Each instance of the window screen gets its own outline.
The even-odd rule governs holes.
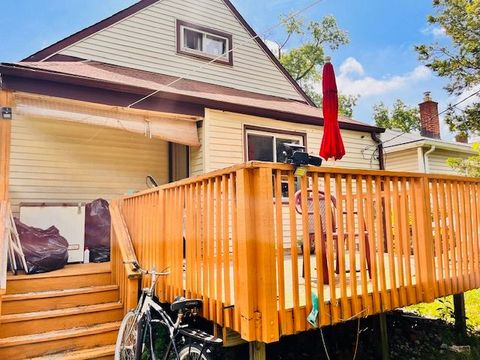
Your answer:
[[[247,138],[248,140],[248,160],[268,161],[273,162],[274,160],[274,136],[269,136],[253,134],[248,134]]]
[[[184,46],[189,49],[200,51],[202,51],[203,45],[203,33],[195,31],[190,29],[184,28]]]

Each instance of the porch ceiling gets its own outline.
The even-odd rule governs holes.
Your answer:
[[[202,119],[196,116],[173,114],[144,110],[115,106],[111,106],[87,102],[25,93],[16,93],[14,97],[14,113],[21,115],[82,123],[98,126],[102,126],[142,134],[148,137],[158,138],[167,141],[190,146],[200,146],[197,133],[196,122]]]

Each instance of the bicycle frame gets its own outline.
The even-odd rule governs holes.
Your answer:
[[[170,317],[163,308],[154,301],[153,296],[155,292],[155,287],[157,280],[157,276],[164,274],[153,271],[149,273],[152,278],[151,287],[149,288],[142,289],[142,293],[135,310],[135,316],[140,318],[146,316],[146,327],[142,329],[136,329],[142,332],[138,334],[143,342],[145,338],[145,332],[148,328],[150,343],[150,349],[152,360],[156,360],[157,359],[155,355],[152,328],[151,324],[156,321],[153,321],[151,315],[151,309],[155,310],[160,315],[161,319],[159,322],[166,326],[169,331],[170,342],[165,355],[164,360],[167,360],[173,346],[173,349],[177,358],[179,356],[175,341],[183,316],[180,312],[177,317],[177,321],[174,323]]]
[[[136,307],[132,312],[134,321],[129,329],[122,327],[122,331],[117,340],[117,346],[121,346],[122,337],[124,333],[131,334],[134,332],[137,336],[134,346],[134,352],[136,359],[139,359],[143,351],[144,346],[147,341],[147,331],[149,336],[150,344],[149,348],[152,360],[157,360],[154,349],[153,323],[159,323],[168,328],[170,341],[164,355],[163,359],[167,360],[172,352],[172,348],[177,360],[183,352],[187,345],[189,349],[188,353],[189,355],[192,348],[196,348],[201,358],[204,351],[211,353],[211,348],[216,346],[223,341],[198,329],[191,328],[187,325],[182,325],[182,320],[188,315],[197,316],[197,310],[202,304],[202,300],[191,300],[183,298],[176,298],[174,303],[177,306],[171,308],[178,310],[177,318],[175,322],[173,320],[162,306],[156,303],[154,299],[156,285],[158,276],[168,275],[168,272],[157,272],[154,270],[149,271],[141,268],[137,262],[132,262],[134,269],[144,275],[151,275],[151,283],[149,287],[143,289]],[[152,318],[152,312],[158,313],[158,317]],[[123,322],[121,326],[126,326],[127,322]]]

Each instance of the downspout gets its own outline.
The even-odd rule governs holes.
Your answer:
[[[383,143],[376,132],[372,132],[371,135],[372,140],[377,144],[379,165],[379,169],[381,170],[385,170],[385,163],[384,152]]]
[[[426,173],[430,173],[429,162],[428,155],[434,152],[436,148],[435,144],[434,146],[433,144],[430,149],[426,152],[425,152],[423,156],[424,166],[424,172]]]

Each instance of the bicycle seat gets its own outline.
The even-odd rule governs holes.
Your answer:
[[[177,297],[173,303],[171,305],[171,311],[188,310],[190,310],[194,308],[198,308],[202,307],[203,301],[198,299],[187,299],[183,297]]]

